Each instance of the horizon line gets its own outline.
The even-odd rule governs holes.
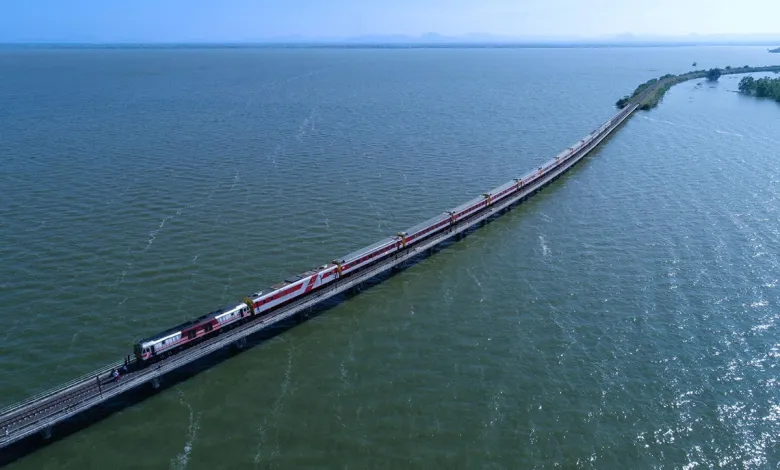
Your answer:
[[[487,40],[445,39],[433,41],[410,38],[406,40],[367,39],[269,39],[220,41],[208,40],[151,41],[126,40],[104,41],[75,40],[45,41],[0,41],[0,46],[76,46],[192,46],[252,47],[263,46],[303,46],[370,47],[408,47],[412,46],[439,47],[455,46],[464,47],[570,47],[574,46],[585,47],[653,47],[676,46],[771,46],[780,44],[780,38],[774,40],[764,39],[685,40],[641,39],[631,40],[609,39],[541,39]]]

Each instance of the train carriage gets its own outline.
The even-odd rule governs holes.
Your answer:
[[[451,214],[444,212],[421,223],[415,225],[399,233],[404,245],[410,245],[420,241],[448,227],[451,223]]]
[[[485,206],[487,203],[485,196],[480,196],[458,206],[451,210],[453,219],[453,222],[458,222],[469,217]]]
[[[274,308],[286,303],[303,294],[309,292],[313,289],[319,278],[319,271],[308,271],[298,275],[290,276],[283,281],[279,283],[272,285],[268,293],[264,293],[257,297],[250,299],[254,314],[256,315]]]
[[[333,264],[337,266],[338,278],[346,275],[381,259],[397,251],[401,248],[401,238],[396,236],[386,238],[375,243],[355,251],[341,258],[333,260]]]
[[[153,336],[137,342],[134,348],[135,357],[139,360],[144,361],[170,353],[177,348],[208,334],[215,329],[223,328],[249,316],[251,312],[245,303],[232,304],[166,330]]]
[[[511,181],[497,187],[487,193],[491,195],[491,205],[498,201],[502,200],[509,196],[518,190],[518,186],[517,181]]]

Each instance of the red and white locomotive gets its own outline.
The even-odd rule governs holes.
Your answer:
[[[603,126],[535,171],[498,187],[453,209],[390,237],[312,270],[293,276],[278,284],[272,286],[268,292],[257,292],[246,297],[243,302],[235,303],[137,342],[134,347],[135,356],[140,366],[175,353],[188,346],[234,325],[242,323],[254,317],[264,316],[283,305],[311,294],[329,284],[358,272],[397,253],[408,249],[457,225],[464,224],[490,207],[534,183],[548,173],[554,170],[590,143],[611,125],[612,119]]]

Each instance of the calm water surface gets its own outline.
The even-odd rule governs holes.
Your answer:
[[[12,469],[151,468],[711,468],[774,468],[780,463],[779,316],[780,214],[778,210],[780,105],[734,94],[739,77],[724,77],[716,85],[688,82],[673,88],[659,108],[636,116],[596,154],[535,198],[466,239],[318,317],[150,399],[10,465]],[[614,101],[648,78],[698,67],[773,63],[764,48],[655,48],[649,49],[233,50],[0,50],[0,221],[0,405],[8,404],[130,354],[133,341],[356,249],[449,208],[533,168],[597,127],[612,114]]]

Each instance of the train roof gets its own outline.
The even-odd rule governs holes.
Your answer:
[[[562,159],[566,157],[569,152],[569,150],[567,149],[557,154],[555,158],[553,159],[558,158]]]
[[[314,275],[323,270],[335,265],[329,263],[320,266],[312,270],[306,271],[298,275],[289,276],[282,281],[270,286],[270,291],[263,291],[253,294],[251,298],[254,300],[270,295],[277,290]]]
[[[490,194],[495,196],[497,194],[507,189],[518,186],[517,185],[517,184],[514,180],[503,184],[489,191]]]
[[[532,170],[534,171],[530,171],[521,176],[521,180],[525,181],[534,176],[538,173],[538,170]]]
[[[484,196],[478,196],[450,210],[453,212],[459,212],[484,200]]]
[[[443,220],[446,220],[450,218],[449,214],[445,212],[433,217],[421,223],[415,225],[409,228],[404,231],[408,236],[414,235],[415,233],[420,231]]]
[[[599,128],[595,130],[595,131],[574,143],[570,147],[565,150],[561,152],[551,159],[545,162],[540,166],[546,167],[556,162],[556,159],[562,159],[566,157],[569,152],[569,149],[574,149],[579,147],[577,146],[584,146],[594,138],[599,132],[603,128]],[[527,176],[531,176],[533,172],[524,176],[523,179]]]
[[[388,244],[396,243],[398,237],[388,237],[377,242],[373,244],[360,249],[353,252],[343,257],[335,259],[343,262],[347,262],[361,257],[368,253]]]
[[[205,320],[234,309],[242,305],[242,303],[231,303],[231,304],[201,316],[165,330],[154,335],[143,339],[137,342],[142,344],[153,341],[158,340],[176,333],[203,322]]]

